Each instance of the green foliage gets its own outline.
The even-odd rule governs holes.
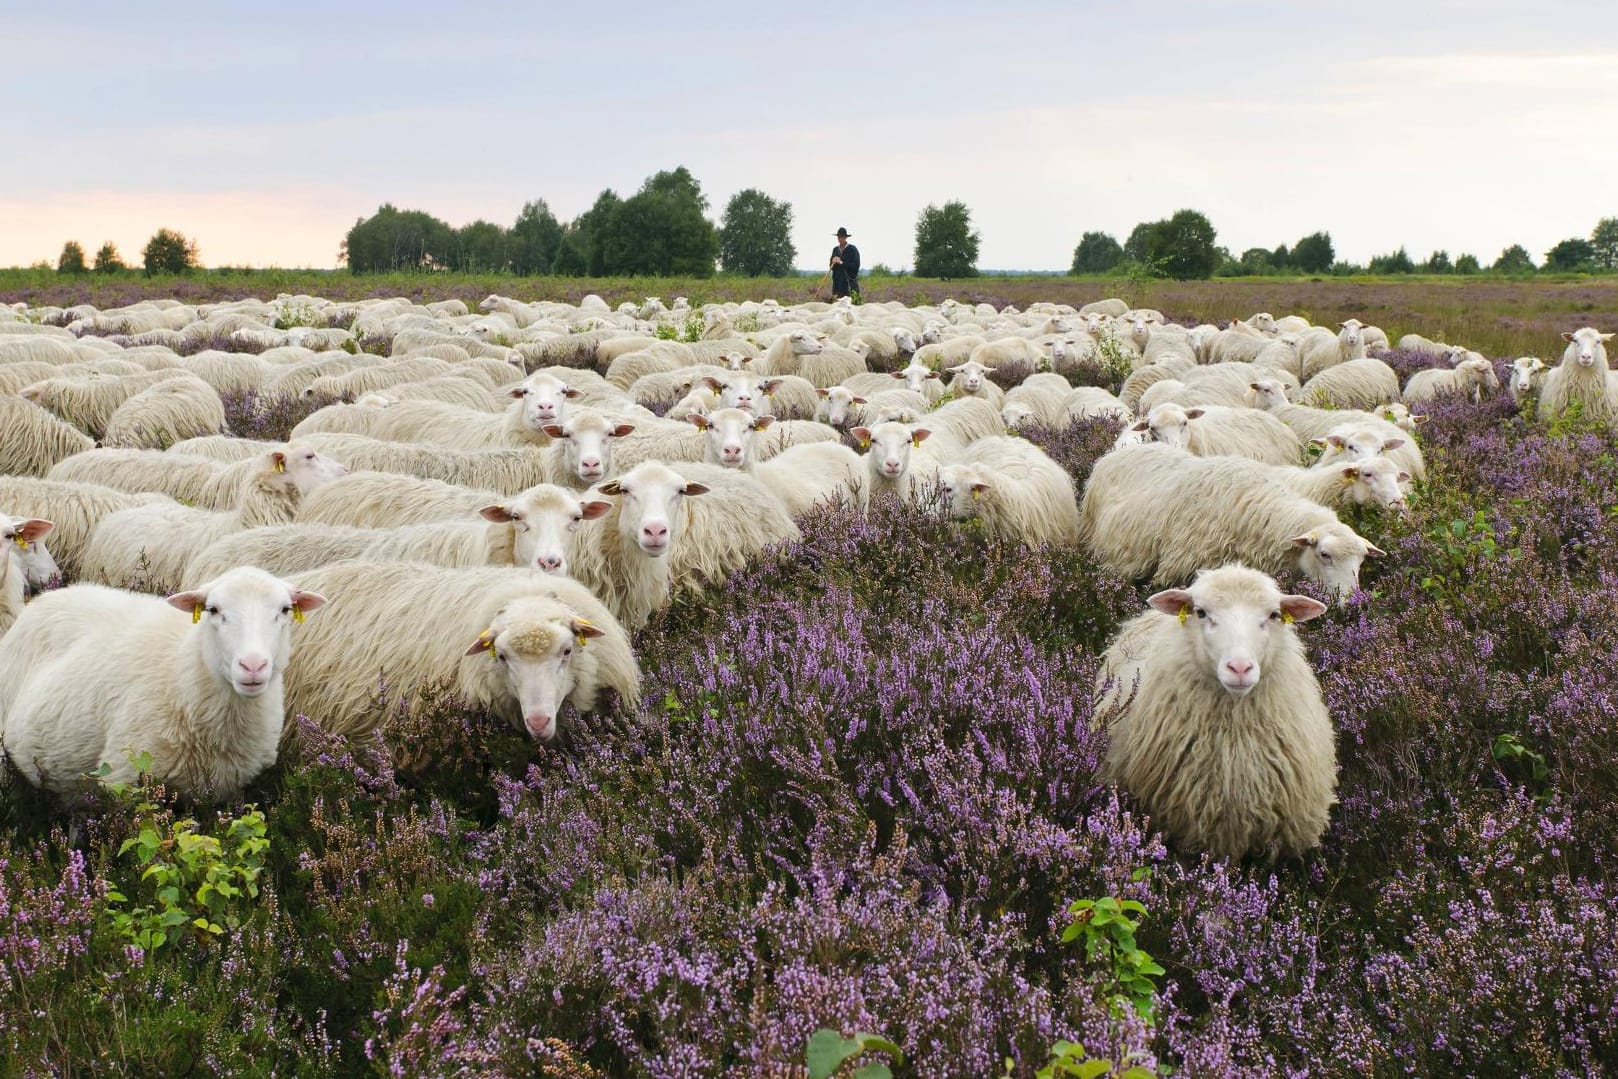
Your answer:
[[[882,1036],[868,1033],[856,1033],[850,1038],[843,1038],[837,1031],[821,1028],[809,1037],[806,1056],[809,1079],[831,1079],[847,1061],[856,1056],[870,1052],[882,1052],[891,1056],[895,1064],[903,1065],[904,1057],[899,1046]],[[863,1064],[850,1073],[850,1079],[891,1079],[892,1073],[888,1065],[878,1062]]]
[[[1334,247],[1329,232],[1318,231],[1302,238],[1293,247],[1291,253],[1291,265],[1305,273],[1325,273],[1331,269],[1335,261]]]
[[[455,246],[449,252],[451,270],[458,272],[474,273],[504,271],[509,265],[508,245],[509,238],[505,228],[485,220],[477,220],[455,231]]]
[[[1220,259],[1216,238],[1216,231],[1206,216],[1195,210],[1181,209],[1168,219],[1136,225],[1124,247],[1125,254],[1134,260],[1157,268],[1166,276],[1180,280],[1201,279],[1211,277]]]
[[[563,227],[542,198],[525,203],[508,233],[507,252],[510,269],[517,274],[525,276],[550,273],[562,243]]]
[[[76,241],[71,240],[66,242],[59,256],[56,268],[58,273],[67,274],[82,274],[87,272],[86,256],[83,247]]]
[[[1447,251],[1441,249],[1433,252],[1428,259],[1421,267],[1421,272],[1432,274],[1446,274],[1454,271],[1453,264]]]
[[[127,267],[113,242],[107,241],[97,250],[93,263],[93,270],[98,273],[112,273],[124,271]]]
[[[1497,272],[1510,273],[1533,273],[1536,268],[1531,256],[1521,244],[1513,244],[1503,250],[1491,268]]]
[[[223,817],[217,821],[218,836],[200,832],[196,820],[184,819],[163,827],[154,802],[142,801],[135,807],[139,820],[135,835],[121,843],[119,857],[133,853],[142,895],[133,900],[115,888],[108,889],[106,915],[113,932],[150,955],[188,940],[204,943],[221,937],[227,928],[238,929],[250,914],[250,902],[259,896],[259,881],[270,846],[265,816],[254,806],[237,818]],[[143,771],[151,767],[149,754],[134,763]]]
[[[196,243],[173,230],[161,227],[149,240],[142,251],[144,272],[149,277],[159,274],[180,275],[188,273],[198,265],[198,253]]]
[[[1101,1079],[1108,1076],[1117,1079],[1155,1079],[1156,1073],[1152,1070],[1136,1064],[1120,1070],[1109,1058],[1091,1058],[1081,1043],[1060,1040],[1052,1047],[1050,1062],[1035,1073],[1036,1079]]]
[[[1589,272],[1595,268],[1597,255],[1596,247],[1588,240],[1577,237],[1562,240],[1545,253],[1545,270],[1557,272]]]
[[[1618,268],[1618,217],[1607,217],[1601,219],[1594,228],[1590,238],[1595,264],[1601,269],[1610,271]]]
[[[1107,273],[1119,264],[1124,258],[1124,250],[1115,238],[1104,232],[1085,232],[1074,252],[1070,273],[1074,275]]]
[[[1421,589],[1438,598],[1447,597],[1465,585],[1476,560],[1493,561],[1500,551],[1497,537],[1485,511],[1477,509],[1470,518],[1455,518],[1429,531],[1427,535],[1435,549],[1429,564],[1433,571],[1419,582]]]
[[[929,203],[919,214],[915,231],[914,263],[916,276],[948,279],[978,276],[976,267],[980,246],[980,234],[971,228],[971,212],[962,201],[949,201],[941,207]]]
[[[1135,933],[1147,910],[1140,901],[1105,897],[1075,900],[1067,910],[1075,919],[1062,933],[1063,943],[1081,940],[1087,961],[1110,968],[1106,991],[1110,1003],[1117,1010],[1129,1009],[1150,1024],[1155,1018],[1157,984],[1152,979],[1165,973],[1164,968],[1137,946]]]
[[[1396,252],[1374,256],[1370,261],[1368,269],[1371,274],[1405,274],[1414,273],[1416,268],[1405,247],[1401,246]]]
[[[592,224],[591,273],[622,274],[687,275],[703,278],[713,275],[719,251],[718,232],[705,215],[708,205],[698,182],[683,165],[672,171],[660,171],[647,179],[638,192]],[[597,253],[602,261],[598,269],[596,262]]]
[[[372,217],[359,219],[346,235],[340,248],[339,261],[345,261],[353,273],[362,274],[447,268],[451,261],[451,251],[457,248],[454,232],[447,223],[422,211],[400,211],[390,203],[382,205]]]
[[[1512,733],[1500,733],[1492,744],[1492,757],[1504,767],[1510,765],[1520,768],[1536,787],[1543,787],[1549,776],[1549,766],[1544,755],[1528,748]]]
[[[1463,254],[1455,260],[1454,273],[1461,275],[1472,275],[1481,272],[1481,267],[1478,259],[1473,254]]]
[[[719,234],[721,264],[726,272],[752,276],[784,276],[791,272],[796,253],[791,237],[793,213],[790,203],[773,200],[759,189],[749,188],[736,193],[727,204]]]

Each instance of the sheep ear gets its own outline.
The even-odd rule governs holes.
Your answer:
[[[1353,482],[1360,478],[1360,469],[1358,465],[1354,464],[1344,465],[1340,470],[1340,474],[1344,477],[1345,482]]]
[[[611,437],[624,437],[631,433],[635,430],[635,426],[631,424],[623,424],[621,423],[608,432]]]
[[[1294,623],[1306,622],[1318,617],[1328,609],[1326,604],[1309,597],[1298,595],[1282,595],[1279,604],[1280,610]]]
[[[617,496],[623,494],[620,481],[616,480],[612,480],[597,486],[596,491],[601,494],[612,496]]]
[[[466,650],[462,655],[469,656],[477,655],[482,652],[487,652],[491,655],[495,654],[495,640],[496,634],[491,626],[484,630]]]
[[[935,371],[929,371],[925,377],[927,379],[932,379],[936,380],[941,378],[939,372]]]
[[[1187,608],[1194,605],[1190,591],[1186,589],[1169,589],[1157,593],[1148,598],[1148,605],[1155,610],[1168,615],[1179,615]]]
[[[701,430],[707,430],[710,425],[707,417],[704,413],[696,412],[686,415],[686,420],[694,426]]]
[[[592,500],[581,503],[582,519],[587,520],[594,520],[609,512],[613,505],[610,501],[600,500]]]
[[[1345,448],[1346,441],[1341,435],[1328,435],[1326,438],[1326,443],[1337,449]]]
[[[850,432],[853,436],[865,443],[869,443],[871,439],[871,433],[869,429],[862,426],[851,428]]]
[[[1186,417],[1189,419],[1195,419],[1205,415],[1205,409],[1201,408],[1193,408],[1186,411]]]
[[[593,624],[583,619],[575,618],[570,622],[570,628],[575,638],[598,638],[605,635],[605,631]]]
[[[711,489],[704,484],[692,482],[687,482],[682,490],[682,494],[693,497],[708,493]]]
[[[904,372],[896,371],[891,373],[891,377],[896,380],[903,381],[905,378]]]
[[[517,386],[508,391],[508,396],[515,399],[519,399],[525,397],[529,393],[527,389],[521,386]]]
[[[739,358],[739,363],[744,366],[753,362],[754,357],[748,355],[744,355]]]
[[[1256,392],[1263,392],[1261,387],[1258,383],[1254,382],[1249,384],[1249,389]]]
[[[772,394],[781,384],[783,380],[779,378],[771,378],[763,381],[759,383],[760,390],[767,396]]]
[[[700,380],[707,388],[716,393],[723,392],[724,386],[720,381],[712,376],[705,376]]]
[[[975,498],[980,496],[990,490],[992,485],[988,483],[979,481],[971,484],[971,489]]]
[[[817,396],[821,398],[828,398],[828,388],[821,387],[816,389]],[[896,378],[902,376],[895,375]]]
[[[301,614],[316,610],[328,602],[327,598],[321,594],[293,588],[290,597],[292,606],[297,614]]]
[[[1367,557],[1386,557],[1386,552],[1367,541]]]
[[[1410,418],[1413,423],[1418,425],[1425,424],[1429,418],[1428,414],[1412,414]]]
[[[1143,418],[1135,422],[1130,428],[1131,431],[1142,432],[1148,430],[1150,425],[1148,420]]]
[[[174,594],[166,597],[165,602],[176,609],[193,615],[194,622],[198,613],[206,603],[207,593],[203,590],[194,590]]]
[[[515,520],[515,516],[505,504],[493,504],[481,508],[478,512],[486,520],[496,523],[503,523]]]
[[[1410,473],[1406,471],[1400,471],[1396,478],[1397,482],[1402,483],[1407,483],[1411,481],[1412,477]]]
[[[1560,335],[1564,341],[1571,343],[1574,339],[1572,332],[1564,332]]]
[[[1296,549],[1300,549],[1314,546],[1317,542],[1317,538],[1314,532],[1309,532],[1292,538],[1290,541],[1291,546]]]
[[[926,440],[931,434],[930,430],[923,428],[916,428],[912,433],[912,444],[917,445]]]
[[[1383,451],[1396,449],[1404,445],[1406,440],[1402,438],[1393,438],[1384,442],[1382,447]]]
[[[564,439],[568,437],[564,427],[559,424],[552,423],[545,425],[540,429],[551,438],[556,439]]]
[[[284,451],[277,450],[275,451],[270,451],[267,456],[272,472],[279,474],[286,472],[286,455]]]
[[[958,373],[965,369],[965,364],[960,365],[957,365],[946,368],[946,370],[952,373]]]
[[[762,430],[767,428],[774,423],[774,417],[766,415],[754,418],[753,427],[754,430]]]
[[[14,538],[19,544],[36,542],[41,539],[54,528],[53,522],[42,519],[28,519],[18,524],[14,530]]]
[[[564,396],[569,399],[576,399],[582,395],[582,391],[569,387],[567,387],[562,390]]]
[[[867,404],[868,400],[865,398],[856,396],[851,398],[851,403],[858,404]]]

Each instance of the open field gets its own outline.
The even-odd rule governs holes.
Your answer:
[[[262,851],[233,840],[210,864],[254,866],[258,893],[196,906],[191,849],[170,833],[189,814],[212,836],[242,807],[199,810],[144,788],[104,795],[71,815],[18,779],[0,789],[0,1074],[716,1076],[802,1078],[807,1040],[818,1028],[879,1033],[904,1048],[898,1077],[1034,1077],[1060,1039],[1158,1076],[1588,1076],[1618,1071],[1618,457],[1612,430],[1571,417],[1543,423],[1503,394],[1434,400],[1418,433],[1429,469],[1405,516],[1343,511],[1380,548],[1349,602],[1298,628],[1336,730],[1338,796],[1322,844],[1298,860],[1228,862],[1169,845],[1132,799],[1099,777],[1109,741],[1090,722],[1100,652],[1155,589],[1105,572],[1082,546],[1026,548],[897,500],[821,509],[801,518],[802,537],[756,557],[721,588],[682,593],[632,638],[643,671],[641,707],[618,717],[566,716],[548,745],[450,700],[386,729],[387,745],[324,734],[321,714],[297,719],[302,748],[257,778],[244,799],[262,809]],[[1493,358],[1503,383],[1515,354],[1560,355],[1562,329],[1618,327],[1618,281],[1284,280],[1152,284],[1134,299],[1182,320],[1299,312],[1327,325],[1344,316],[1470,345]],[[314,276],[53,282],[0,273],[0,300],[61,304],[306,292],[335,297],[581,299],[800,297],[813,281],[600,281]],[[1116,291],[1118,282],[1023,278],[950,283],[873,279],[866,300],[1086,301]],[[1081,487],[1120,431],[1114,420],[1026,431]],[[223,397],[234,435],[282,440],[318,401],[237,392]],[[1074,900],[1138,901],[1139,931],[1063,944]],[[170,876],[189,881],[171,939],[140,948],[123,913],[158,905]],[[1392,354],[1401,377],[1441,361]],[[1322,593],[1291,575],[1287,590]]]
[[[1557,334],[1583,324],[1618,325],[1618,277],[1540,276],[1517,279],[1483,276],[1351,278],[1248,278],[1185,282],[1153,281],[1135,287],[1116,278],[986,277],[950,282],[902,277],[870,277],[862,283],[868,301],[936,304],[951,296],[963,302],[1024,306],[1039,300],[1078,304],[1116,294],[1137,306],[1156,307],[1175,319],[1221,322],[1263,310],[1297,313],[1326,326],[1353,316],[1398,335],[1416,331],[1434,339],[1461,341],[1492,356],[1548,355]],[[819,278],[606,279],[423,275],[354,276],[345,272],[259,271],[244,273],[206,271],[187,278],[147,279],[136,274],[66,279],[52,271],[0,270],[0,303],[67,306],[86,302],[105,309],[152,296],[169,296],[196,304],[255,295],[267,300],[282,292],[314,294],[344,300],[403,295],[417,300],[459,298],[474,305],[492,292],[525,301],[544,299],[575,303],[592,292],[612,303],[685,295],[695,304],[778,298],[785,302],[807,298]]]

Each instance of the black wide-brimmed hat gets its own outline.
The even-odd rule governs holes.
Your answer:
[[[852,235],[843,227],[840,227],[834,235],[840,238],[845,238]]]

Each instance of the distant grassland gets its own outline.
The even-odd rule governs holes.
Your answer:
[[[963,302],[1024,306],[1040,300],[1078,304],[1117,294],[1135,306],[1156,307],[1172,318],[1219,322],[1265,310],[1277,315],[1299,314],[1328,327],[1350,316],[1383,327],[1394,340],[1408,331],[1464,345],[1494,356],[1553,355],[1560,349],[1559,333],[1586,325],[1618,330],[1618,277],[1550,276],[1506,278],[1491,275],[1324,278],[1282,277],[1134,283],[1118,278],[1023,275],[981,277],[954,281],[873,275],[862,282],[865,301],[929,304],[951,297]],[[106,309],[160,296],[196,303],[252,296],[271,298],[280,293],[306,293],[341,301],[397,295],[425,301],[457,297],[472,306],[492,292],[523,300],[578,301],[590,292],[612,303],[684,295],[694,304],[775,298],[786,304],[809,299],[819,278],[808,275],[784,278],[522,278],[505,275],[406,274],[355,276],[345,271],[203,271],[189,276],[147,278],[136,273],[69,277],[42,270],[0,270],[0,302],[66,306],[87,303]]]

